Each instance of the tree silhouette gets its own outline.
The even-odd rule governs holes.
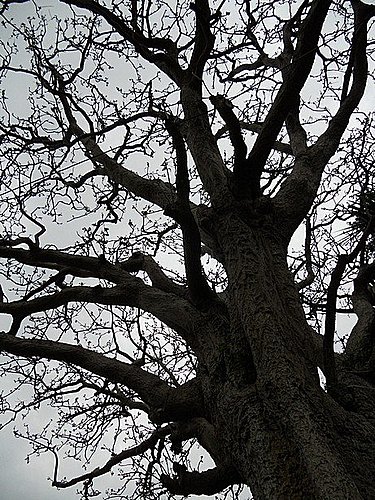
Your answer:
[[[0,313],[11,320],[0,336],[3,375],[15,382],[0,394],[5,425],[20,416],[47,415],[43,429],[27,424],[16,433],[31,441],[33,453],[51,452],[56,457],[52,485],[62,489],[81,483],[83,499],[97,495],[96,478],[112,471],[122,482],[107,493],[108,498],[154,498],[221,493],[223,498],[240,498],[241,486],[248,486],[255,499],[346,499],[375,498],[374,427],[375,391],[374,242],[373,115],[368,112],[366,84],[374,56],[374,44],[369,42],[375,7],[360,1],[295,0],[261,1],[130,1],[63,0],[47,6],[8,0],[2,6],[1,76],[2,80],[0,249],[2,284]],[[85,469],[70,480],[61,471],[63,457],[81,460]],[[351,318],[356,318],[355,326],[347,333]]]

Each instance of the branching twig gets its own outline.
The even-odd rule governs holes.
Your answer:
[[[144,453],[148,450],[156,446],[157,442],[171,432],[172,428],[168,425],[154,431],[151,436],[141,443],[131,448],[114,455],[108,460],[104,466],[98,467],[92,471],[69,480],[59,481],[56,480],[57,470],[57,460],[56,462],[54,478],[52,485],[58,488],[67,488],[83,481],[91,481],[95,478],[103,475],[109,472],[116,465],[124,460]]]

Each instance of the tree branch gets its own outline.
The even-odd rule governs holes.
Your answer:
[[[192,494],[199,495],[213,495],[234,484],[239,484],[241,480],[237,472],[229,466],[219,466],[200,473],[183,471],[175,478],[162,474],[160,479],[162,483],[168,490],[171,494],[187,496]]]
[[[368,64],[366,52],[367,46],[367,26],[368,22],[375,14],[375,6],[371,5],[366,5],[358,0],[352,0],[352,4],[354,12],[354,30],[351,47],[351,51],[348,64],[348,69],[352,69],[352,83],[350,91],[347,93],[347,86],[346,82],[348,78],[344,79],[343,96],[338,110],[334,117],[332,118],[326,131],[320,136],[315,145],[310,148],[313,154],[319,157],[325,165],[331,157],[336,151],[342,136],[345,131],[352,113],[358,105],[364,93],[368,75]]]
[[[251,151],[246,162],[234,178],[235,191],[238,198],[252,198],[259,195],[261,173],[286,118],[297,102],[301,91],[311,70],[314,61],[321,29],[331,3],[329,0],[314,0],[308,13],[300,28],[298,40],[293,59],[288,71],[284,71],[284,81],[280,88]]]
[[[155,180],[151,180],[143,177],[125,168],[105,153],[95,140],[92,134],[87,134],[78,124],[72,112],[67,98],[65,94],[64,85],[60,79],[60,88],[58,95],[63,105],[69,124],[71,130],[83,146],[88,156],[93,162],[102,166],[109,179],[135,194],[159,206],[163,209],[175,199],[175,195],[173,186],[164,182],[159,179]]]
[[[311,223],[310,218],[306,218],[306,225],[305,248],[305,262],[306,266],[307,274],[306,278],[301,281],[297,285],[298,292],[299,291],[308,286],[314,281],[315,275],[312,267],[311,248]]]
[[[154,421],[160,423],[170,420],[189,418],[204,415],[200,392],[195,381],[193,380],[177,388],[173,388],[156,376],[133,364],[128,364],[107,357],[88,349],[82,347],[54,341],[34,339],[21,339],[0,331],[0,351],[28,358],[39,357],[47,359],[71,363],[99,376],[103,377],[115,383],[123,384],[130,389],[136,392],[139,396],[153,411],[149,414]]]
[[[370,283],[375,281],[375,262],[361,268],[354,282],[354,290],[352,296],[352,300],[354,311],[358,318],[357,324],[353,327],[345,348],[345,357],[349,366],[356,370],[365,371],[369,369],[368,362],[374,352],[375,338],[375,294],[373,287]]]
[[[241,129],[246,130],[257,133],[261,133],[260,132],[262,128],[262,123],[250,123],[240,120],[239,122]],[[280,141],[275,141],[273,148],[275,150],[289,155],[293,155],[292,147],[288,144]],[[219,129],[215,134],[215,139],[217,140],[221,138],[225,133],[229,131],[228,126],[226,125]]]
[[[305,151],[303,142],[301,152],[297,158],[292,172],[284,182],[274,200],[275,205],[283,230],[284,237],[288,240],[310,209],[320,184],[322,173],[329,160],[336,151],[342,136],[348,124],[350,117],[362,98],[366,86],[368,67],[366,51],[367,47],[367,25],[370,18],[375,15],[375,6],[367,5],[357,0],[352,0],[355,18],[354,23],[354,29],[349,66],[353,68],[351,89],[341,102],[338,111],[331,120],[327,129],[319,138],[316,143]]]
[[[52,309],[57,308],[70,302],[82,302],[103,304],[110,305],[114,304],[119,305],[137,306],[137,301],[134,300],[132,292],[136,292],[130,287],[115,286],[110,288],[104,288],[100,286],[91,287],[85,286],[78,286],[74,287],[67,287],[60,291],[30,300],[23,300],[0,304],[0,313],[7,314],[18,317],[25,317],[34,313],[45,311]]]
[[[199,443],[210,455],[216,463],[220,463],[223,458],[222,450],[219,448],[214,426],[204,418],[195,418],[193,419],[177,422],[173,425],[173,429],[170,436],[170,440],[172,444],[172,448],[175,453],[180,453],[182,449],[182,443],[187,440],[196,438]]]
[[[188,86],[181,87],[181,101],[184,113],[184,119],[182,123],[181,130],[190,152],[192,156],[204,188],[210,196],[211,202],[214,206],[221,206],[224,200],[230,200],[232,196],[229,189],[228,180],[231,174],[225,165],[210,125],[207,107],[203,101],[200,93],[196,91]]]
[[[0,239],[0,257],[14,259],[21,263],[29,265],[61,271],[69,270],[72,275],[79,277],[95,277],[105,279],[114,283],[121,283],[121,270],[115,265],[101,258],[69,254],[58,250],[46,249],[34,246],[29,251],[22,248],[15,248],[15,246],[23,243],[23,239],[17,240]],[[124,278],[127,275],[122,273]]]
[[[286,126],[288,133],[290,141],[290,146],[294,156],[299,157],[307,152],[307,136],[306,132],[302,126],[300,122],[299,113],[299,108],[300,100],[299,96],[297,101],[293,107],[291,107],[290,111],[286,118]]]
[[[242,164],[246,161],[247,148],[241,132],[241,123],[233,111],[233,106],[231,102],[221,95],[211,96],[210,100],[219,113],[221,117],[224,121],[229,132],[230,140],[234,149],[234,155],[233,174],[236,176],[237,171],[242,168]]]
[[[208,285],[203,273],[201,263],[201,236],[197,224],[191,211],[189,196],[190,192],[189,177],[186,152],[183,138],[175,123],[167,119],[166,124],[167,129],[171,136],[176,155],[176,180],[177,200],[175,205],[169,208],[166,212],[167,215],[171,214],[174,219],[180,224],[183,236],[184,258],[187,282],[191,298],[194,304],[201,307],[205,307],[210,300],[214,298],[214,294]]]
[[[116,283],[117,286],[111,288],[93,287],[71,287],[63,288],[60,292],[42,297],[29,301],[20,301],[9,303],[0,303],[0,312],[13,315],[14,318],[24,318],[30,314],[58,307],[72,301],[86,302],[137,307],[152,314],[178,333],[181,337],[191,345],[195,345],[195,340],[201,319],[197,309],[180,294],[178,295],[145,284],[141,279],[131,275],[121,267],[121,263],[113,264],[100,258],[72,255],[56,250],[42,249],[25,250],[18,248],[0,246],[0,257],[12,258],[25,264],[61,271],[69,268],[71,275],[79,277],[94,277]],[[13,244],[7,240],[0,240],[2,244]]]
[[[171,426],[166,426],[154,431],[149,438],[148,438],[141,443],[131,448],[114,455],[108,460],[104,466],[98,467],[92,471],[76,477],[70,480],[57,481],[55,478],[51,485],[60,488],[67,488],[84,481],[90,481],[97,477],[99,477],[111,471],[114,466],[129,458],[145,453],[146,451],[155,447],[159,440],[167,435],[171,432]]]
[[[71,146],[76,142],[80,142],[84,148],[87,155],[95,165],[101,165],[104,170],[91,172],[85,175],[80,183],[64,183],[73,187],[79,187],[86,179],[96,175],[105,175],[111,180],[132,192],[135,196],[139,196],[159,206],[164,209],[166,205],[171,203],[175,198],[174,188],[171,184],[164,182],[159,179],[147,179],[125,168],[107,154],[97,143],[96,136],[108,132],[117,126],[126,124],[133,120],[147,116],[158,118],[163,118],[162,113],[152,110],[142,113],[138,113],[132,117],[120,119],[115,123],[105,128],[99,132],[95,132],[90,124],[90,132],[86,132],[78,123],[74,115],[70,101],[71,97],[66,88],[70,80],[65,80],[49,60],[47,65],[56,84],[54,85],[38,73],[30,72],[33,76],[37,78],[45,89],[60,100],[69,126],[69,135],[74,135],[76,139],[72,141],[62,140],[57,141],[44,137],[39,137],[27,140],[21,139],[26,143],[40,143],[51,149],[64,146]],[[96,3],[88,0],[88,3]]]
[[[116,32],[133,45],[136,51],[146,60],[154,64],[176,83],[180,82],[183,77],[183,71],[178,64],[177,55],[177,48],[174,42],[168,38],[157,38],[159,37],[148,38],[142,34],[140,30],[134,26],[132,30],[121,17],[97,2],[92,0],[60,0],[64,3],[84,9],[94,14],[100,15]],[[159,50],[156,52],[152,49]]]
[[[141,252],[136,252],[128,259],[120,263],[121,270],[122,269],[129,272],[136,272],[141,270],[145,271],[151,280],[153,285],[163,291],[177,295],[177,296],[186,297],[187,289],[183,286],[176,283],[166,275],[154,258]]]
[[[327,389],[334,392],[337,385],[337,379],[334,346],[334,340],[336,320],[336,308],[337,292],[343,275],[345,270],[346,266],[356,258],[361,250],[364,246],[368,237],[374,226],[375,220],[372,216],[369,222],[359,241],[353,250],[349,254],[339,255],[337,263],[332,273],[330,283],[327,292],[327,300],[325,324],[325,329],[323,341],[323,349],[324,371],[326,377]]]
[[[193,51],[187,73],[189,77],[188,85],[201,93],[203,69],[206,63],[214,46],[215,38],[212,33],[210,24],[211,14],[208,0],[196,0],[190,4],[195,13],[196,24],[195,35],[195,41]]]

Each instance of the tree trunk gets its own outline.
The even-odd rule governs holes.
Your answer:
[[[291,498],[346,499],[375,498],[374,439],[373,428],[368,419],[336,401],[320,387],[311,330],[306,321],[292,277],[287,267],[286,250],[280,237],[266,225],[249,228],[235,213],[221,217],[217,222],[217,235],[228,277],[230,332],[222,332],[226,339],[226,356],[212,363],[212,348],[206,358],[204,392],[217,433],[226,454],[244,482],[250,485],[255,499]]]

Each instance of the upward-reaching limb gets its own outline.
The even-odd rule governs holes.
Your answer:
[[[274,200],[281,223],[286,231],[285,235],[289,238],[309,211],[318,190],[323,172],[329,160],[336,150],[353,112],[358,105],[365,91],[368,65],[366,52],[367,48],[367,23],[375,13],[374,9],[364,5],[356,0],[353,4],[354,16],[354,29],[352,39],[350,66],[353,72],[351,88],[347,95],[342,100],[336,113],[331,120],[326,130],[311,147],[306,150],[302,142],[301,156],[297,157],[292,172],[283,183]]]

